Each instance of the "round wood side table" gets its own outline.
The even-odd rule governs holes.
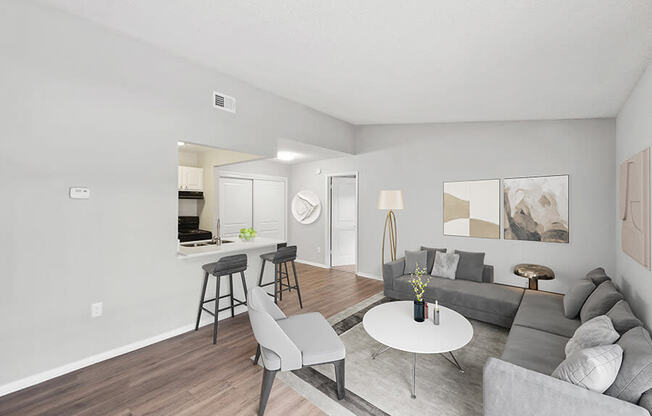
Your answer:
[[[514,274],[523,277],[527,278],[529,281],[529,289],[534,290],[538,290],[538,280],[551,280],[555,278],[553,270],[548,267],[542,265],[532,264],[517,264],[514,268]]]

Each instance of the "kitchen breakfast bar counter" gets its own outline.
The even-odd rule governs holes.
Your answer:
[[[220,246],[210,245],[195,247],[188,247],[180,246],[177,253],[178,265],[181,274],[193,288],[192,293],[188,295],[193,299],[188,308],[188,318],[196,316],[204,272],[201,265],[214,262],[226,256],[238,254],[247,254],[248,262],[245,278],[249,288],[257,286],[262,263],[261,254],[276,251],[277,245],[286,241],[282,240],[257,237],[250,241],[242,241],[236,238],[231,243],[224,243]],[[239,276],[234,276],[233,283],[234,296],[239,299],[245,299]],[[266,267],[264,272],[263,283],[273,282],[274,277],[274,267]],[[220,289],[220,295],[229,294],[228,278],[223,278]],[[215,278],[210,277],[206,293],[214,296],[215,286]],[[201,326],[212,323],[212,317],[208,314],[203,314]],[[219,319],[224,319],[232,316],[228,310],[219,313]],[[236,314],[247,311],[246,306],[239,306],[234,309]],[[221,300],[220,307],[225,307],[229,301],[228,297]],[[273,293],[273,284],[264,288],[268,291]],[[212,311],[213,305],[205,304]],[[220,336],[218,330],[218,344]],[[184,303],[191,300],[187,298]]]

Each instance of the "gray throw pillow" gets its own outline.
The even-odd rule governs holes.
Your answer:
[[[409,251],[405,250],[405,263],[404,274],[411,274],[415,273],[417,266],[421,269],[426,267],[427,259],[427,254],[425,250],[413,251]]]
[[[575,331],[573,336],[567,343],[565,347],[565,353],[567,357],[583,349],[612,344],[617,341],[620,335],[614,328],[610,318],[605,315],[601,315],[584,323]]]
[[[553,371],[552,376],[559,379],[579,386],[595,392],[602,393],[609,388],[617,377],[623,358],[623,350],[618,344],[610,344],[581,350],[573,354],[567,358]]]
[[[470,281],[483,282],[483,274],[485,253],[481,252],[467,252],[455,250],[455,254],[459,254],[460,257],[455,277],[457,279],[468,280]]]
[[[623,360],[621,368],[615,381],[605,393],[606,394],[632,403],[637,404],[645,392],[652,388],[652,342],[649,332],[642,327],[636,327],[624,334],[617,343],[623,350]]]
[[[454,280],[459,261],[460,256],[458,254],[437,252],[436,255],[432,272],[432,276],[443,277]]]
[[[597,287],[588,298],[582,307],[580,314],[581,321],[585,322],[597,316],[606,314],[619,300],[623,299],[623,295],[619,293],[611,281],[610,280],[604,282]]]
[[[564,295],[563,299],[564,313],[567,318],[574,319],[579,315],[580,310],[589,296],[596,288],[595,284],[590,279],[579,279],[568,292]]]
[[[436,252],[439,252],[446,253],[446,248],[433,248],[422,246],[421,246],[420,250],[425,250],[427,253],[427,271],[426,269],[427,274],[431,274],[433,267],[435,259]]]
[[[586,274],[586,278],[590,280],[597,286],[598,286],[602,283],[610,279],[603,268],[601,267],[597,267],[599,268],[594,269]]]
[[[615,330],[622,334],[626,333],[629,330],[638,326],[643,326],[643,324],[633,313],[628,303],[624,300],[620,300],[605,314],[612,320]]]
[[[640,401],[639,399],[638,405],[646,409],[650,413],[652,414],[652,390],[648,390],[642,395]]]

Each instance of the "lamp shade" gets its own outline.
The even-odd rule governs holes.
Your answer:
[[[404,200],[403,195],[401,190],[381,190],[379,194],[377,208],[385,210],[399,210],[404,209]]]

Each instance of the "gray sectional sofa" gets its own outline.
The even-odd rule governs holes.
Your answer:
[[[562,415],[585,416],[609,415],[636,416],[649,416],[652,412],[652,390],[647,390],[636,404],[613,397],[606,392],[601,394],[550,376],[560,363],[566,359],[564,347],[586,316],[570,318],[565,316],[563,295],[540,291],[527,290],[493,283],[493,267],[485,265],[482,282],[433,277],[425,294],[425,299],[429,302],[436,300],[470,318],[510,328],[510,332],[501,358],[490,358],[485,364],[483,380],[485,416]],[[413,299],[408,277],[403,274],[405,259],[401,259],[385,264],[383,270],[384,292],[387,297],[398,299]],[[601,268],[587,274],[586,279],[595,279],[596,288],[609,279]],[[582,311],[582,315],[592,313],[611,315],[612,303],[597,311]],[[640,322],[625,304],[626,313],[630,313],[629,321]],[[624,347],[623,369],[629,349]],[[614,325],[622,335],[621,331],[614,319]],[[635,327],[641,331],[648,332],[640,327]],[[609,302],[614,302],[613,295]]]

